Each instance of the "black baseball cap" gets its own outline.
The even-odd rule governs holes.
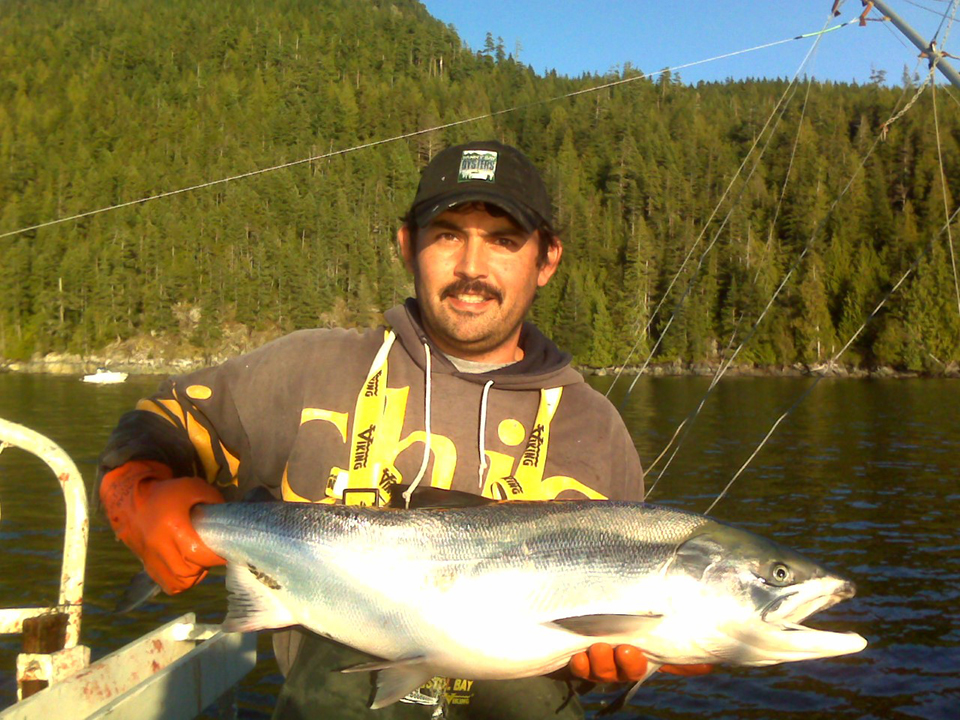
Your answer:
[[[551,225],[551,202],[545,185],[538,171],[526,156],[515,148],[496,141],[479,141],[450,147],[440,152],[423,171],[410,213],[419,227],[425,227],[439,214],[459,204],[470,202],[487,202],[503,209],[527,232],[533,232],[543,223]]]

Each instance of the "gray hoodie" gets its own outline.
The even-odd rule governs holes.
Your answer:
[[[373,330],[314,329],[296,332],[227,363],[164,381],[158,392],[122,418],[101,457],[101,474],[131,459],[156,459],[171,465],[176,474],[205,476],[231,499],[261,485],[287,500],[384,504],[396,482],[415,482],[503,499],[541,499],[580,497],[640,500],[643,494],[642,470],[633,442],[615,408],[568,365],[571,359],[529,323],[524,323],[520,341],[525,357],[517,363],[483,374],[462,373],[430,342],[423,330],[415,300],[386,312],[387,327]]]

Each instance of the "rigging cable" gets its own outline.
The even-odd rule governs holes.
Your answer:
[[[822,35],[829,30],[824,30],[818,33],[812,33],[807,36],[817,36],[817,39],[805,56],[751,146],[704,225],[650,316],[642,333],[638,334],[637,339],[607,390],[605,396],[609,396],[640,343],[647,334],[662,306],[678,279],[685,269],[690,258],[702,239],[731,189],[736,182],[770,124],[780,111],[780,115],[774,127],[780,122],[790,101],[784,102],[791,93],[795,93],[797,78],[820,43]],[[695,285],[697,275],[707,254],[712,250],[746,187],[747,182],[755,171],[772,138],[773,132],[771,131],[747,178],[743,183],[736,199],[731,203],[731,207],[713,238],[701,255],[697,267],[681,296],[678,300],[669,319],[619,404],[621,409],[625,406],[636,384],[650,363],[659,346],[680,310],[686,297]]]
[[[800,254],[794,261],[746,336],[730,358],[720,364],[712,381],[697,406],[680,424],[667,444],[647,470],[649,473],[664,456],[672,444],[680,437],[676,447],[662,470],[657,474],[657,478],[647,491],[645,497],[650,495],[663,477],[684,441],[693,422],[700,413],[708,397],[744,347],[756,333],[761,323],[790,278],[799,266],[803,259],[812,248],[818,234],[864,167],[884,136],[879,134],[844,187],[837,196],[813,231]],[[685,426],[687,428],[681,437],[680,430]],[[896,117],[902,116],[905,110],[901,110]],[[913,104],[915,98],[908,103],[908,107]],[[900,102],[906,93],[905,87]],[[882,127],[890,123],[888,120]]]
[[[741,349],[752,337],[777,296],[813,245],[817,234],[861,171],[881,140],[885,138],[886,131],[890,124],[901,117],[915,102],[923,87],[918,92],[905,106],[889,120],[882,124],[880,133],[843,190],[837,197],[786,274],[784,278],[746,337],[738,347],[733,356],[721,364],[711,383],[697,406],[678,426],[670,440],[647,471],[652,470],[666,454],[672,444],[678,442],[667,462],[646,494],[645,498],[649,496],[663,477],[676,455],[688,433],[691,425],[702,409],[707,398]],[[759,445],[743,464],[734,477],[710,507],[711,510],[736,479],[752,460],[789,412],[812,391],[812,385],[786,412],[777,419]],[[888,293],[874,311],[841,350],[822,367],[830,367],[849,347],[870,320],[912,271],[908,270],[894,288]],[[936,122],[935,81],[934,84],[934,113],[944,206],[945,217],[950,217],[946,193],[946,181],[940,149],[939,127]],[[949,218],[944,228],[947,232],[954,275],[954,283],[957,294],[958,312],[960,314],[960,284],[958,280],[952,242],[951,223]],[[960,1],[954,0],[954,12],[944,37],[945,41],[953,22]],[[933,62],[927,81],[931,80],[935,71]]]
[[[949,210],[947,192],[947,182],[944,167],[938,118],[936,92],[936,83],[934,80],[931,91],[936,141],[945,218],[949,216]],[[960,314],[960,281],[958,275],[951,230],[948,222],[947,229],[947,241],[953,274],[957,304],[958,314]],[[953,13],[944,36],[944,46],[954,21],[959,3],[954,1],[953,8]],[[936,64],[941,56],[937,55],[932,62],[931,73],[934,72]]]
[[[934,34],[931,40],[931,45],[936,42],[936,40],[940,32],[943,28],[948,19],[948,14],[949,8],[943,12],[940,23],[937,30]],[[954,5],[954,16],[956,12],[956,0],[952,0]],[[953,16],[951,16],[950,21],[950,26],[952,26],[953,20]],[[946,42],[946,34],[943,41]],[[949,25],[947,31],[949,34]]]
[[[940,145],[939,126],[936,121],[935,79],[933,85],[935,127],[946,221],[939,231],[934,234],[912,263],[838,352],[834,354],[822,368],[834,365],[856,340],[867,326],[876,316],[889,299],[918,267],[922,259],[932,248],[942,234],[946,231],[950,245],[951,259],[953,263],[953,254],[951,225],[960,213],[960,206],[950,215],[947,203],[946,182]],[[730,489],[734,483],[766,443],[782,422],[799,404],[808,397],[826,374],[820,373],[814,381],[774,422],[766,434],[716,498],[707,509],[705,514],[709,514]],[[862,170],[869,155],[873,153],[878,143],[885,135],[881,132],[855,173],[854,177]],[[900,117],[915,101],[917,96],[913,97],[906,107],[881,126],[884,130],[895,119]],[[955,0],[954,11],[944,37],[949,34],[959,3]],[[935,70],[936,58],[931,63],[929,81]],[[956,266],[954,262],[954,281],[957,288]],[[960,311],[960,289],[958,289],[958,311]]]
[[[609,82],[542,100],[523,104],[464,119],[449,122],[432,127],[300,159],[215,180],[205,182],[71,215],[0,233],[0,239],[11,236],[104,213],[198,190],[300,165],[343,155],[419,136],[508,114],[521,110],[539,106],[658,76],[666,72],[674,72],[704,64],[778,46],[790,42],[817,37],[855,23],[855,19],[815,32],[807,33],[671,67]]]
[[[686,267],[693,253],[706,233],[710,225],[730,191],[736,182],[770,124],[793,86],[796,74],[774,107],[770,115],[758,134],[721,196],[710,215],[704,223],[703,227],[684,258],[648,319],[642,331],[636,330],[637,339],[619,369],[605,394],[608,398],[643,339],[647,335],[663,304]],[[648,355],[646,360],[637,374],[637,379],[644,372],[676,315],[683,300],[692,288],[692,283],[696,276],[695,273],[686,289],[654,346]],[[716,242],[718,235],[714,235],[713,239],[701,256],[698,265],[700,267],[706,255]],[[636,378],[628,389],[620,404],[621,409],[625,404],[636,383]],[[750,172],[750,177],[755,170],[757,160]],[[740,191],[742,195],[746,180]],[[729,212],[721,228],[729,217]],[[771,136],[767,136],[768,144]],[[736,205],[736,199],[732,205]]]
[[[939,17],[943,15],[940,11],[933,8],[928,7],[919,3],[914,0],[904,0],[904,2],[920,9],[924,10],[929,13],[933,14]]]
[[[658,473],[657,478],[644,496],[649,496],[663,477],[675,457],[687,435],[690,427],[698,416],[712,391],[729,369],[741,351],[757,331],[761,323],[790,278],[811,248],[817,233],[851,185],[857,173],[855,173],[814,230],[802,251],[792,264],[746,336],[740,343],[732,355],[720,364],[709,386],[696,407],[680,424],[674,434],[648,470],[652,470],[678,437],[677,444],[663,469]],[[811,85],[809,80],[798,126],[798,130],[793,149],[795,153],[800,136],[800,129],[804,115]],[[785,193],[790,173],[789,167],[784,180],[783,191]],[[684,433],[680,437],[680,429],[686,426]],[[870,152],[876,147],[876,140]],[[793,161],[793,156],[791,156],[791,166]]]
[[[773,242],[775,229],[786,193],[800,141],[803,123],[812,85],[812,80],[808,80],[804,99],[797,125],[797,131],[781,189],[776,208],[770,223],[767,242],[761,255],[757,262],[757,271],[754,276],[754,285],[758,281],[763,264]]]
[[[939,231],[932,236],[930,240],[911,265],[904,273],[897,282],[884,296],[878,304],[840,351],[833,356],[828,362],[828,366],[834,364],[845,352],[859,336],[867,325],[877,314],[887,301],[905,281],[910,274],[918,267],[921,260],[944,231],[957,217],[960,212],[959,206]],[[733,484],[752,460],[758,453],[779,425],[812,391],[825,375],[820,373],[814,381],[776,420],[762,440],[743,464],[737,471],[718,496],[703,514],[709,514],[712,510],[727,493]]]

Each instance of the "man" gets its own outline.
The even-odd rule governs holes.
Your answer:
[[[518,150],[497,142],[478,142],[445,149],[424,170],[417,194],[397,238],[401,255],[415,282],[416,298],[385,313],[387,327],[361,332],[336,329],[299,331],[226,364],[165,381],[158,393],[122,418],[101,458],[100,496],[116,534],[143,559],[147,570],[168,594],[188,589],[223,561],[204,546],[190,525],[189,510],[195,503],[236,499],[260,484],[287,501],[385,504],[398,483],[422,484],[480,494],[493,499],[533,500],[573,497],[643,499],[642,471],[632,440],[614,408],[569,367],[570,359],[524,319],[538,288],[547,285],[560,263],[563,245],[551,226],[551,201],[537,170]],[[332,671],[370,658],[300,631],[276,635],[277,658],[287,679],[274,717],[366,717],[370,678]],[[582,712],[562,681],[538,678],[522,681],[451,684],[452,714],[479,717],[579,717]],[[642,677],[647,661],[636,648],[598,645],[571,660],[573,674],[594,680],[625,681]],[[397,704],[368,716],[380,718],[431,716],[422,706]]]

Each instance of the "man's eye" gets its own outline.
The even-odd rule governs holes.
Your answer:
[[[516,247],[517,243],[515,239],[507,237],[499,237],[495,239],[495,244],[502,247],[511,248]]]

